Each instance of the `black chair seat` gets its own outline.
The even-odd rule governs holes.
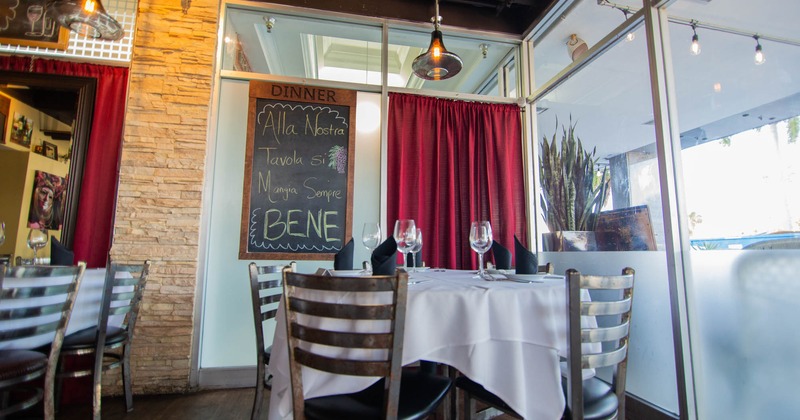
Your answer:
[[[513,409],[507,405],[504,401],[494,394],[485,389],[482,385],[472,380],[465,376],[459,376],[456,380],[456,386],[471,394],[475,398],[481,401],[504,411],[505,412],[513,412]]]
[[[618,401],[616,395],[609,384],[602,380],[595,377],[583,381],[584,420],[598,420],[609,419],[617,412],[618,406]],[[566,418],[571,418],[568,408],[565,412]],[[566,386],[566,381],[563,385]]]
[[[15,379],[39,372],[43,373],[47,366],[47,355],[36,351],[28,350],[2,350],[0,353],[0,383],[4,381]]]
[[[97,327],[91,327],[71,334],[65,337],[63,342],[62,351],[67,351],[85,349],[93,349],[97,346],[95,342],[97,331]],[[107,330],[105,342],[107,346],[124,342],[127,338],[127,331],[117,327],[111,327],[109,326]]]
[[[349,419],[353,420],[368,419],[383,419],[383,410],[384,380],[380,380],[365,390],[356,393],[327,396],[305,400],[305,416],[310,419]],[[398,420],[413,420],[425,418],[433,412],[452,386],[452,381],[447,377],[432,375],[416,370],[407,370],[403,370],[400,392]]]

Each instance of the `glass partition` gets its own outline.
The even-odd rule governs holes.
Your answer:
[[[690,249],[686,289],[698,419],[741,419],[786,418],[800,409],[800,402],[793,396],[800,369],[795,359],[800,340],[791,330],[800,313],[796,302],[800,289],[800,194],[800,143],[800,79],[796,70],[800,64],[800,41],[796,28],[796,17],[800,15],[800,5],[791,0],[779,0],[766,7],[755,3],[738,1],[703,3],[687,0],[675,2],[667,9],[681,140],[682,192]],[[697,34],[699,55],[690,48],[693,35]],[[765,60],[757,59],[757,47]]]
[[[535,103],[537,113],[535,121],[539,171],[536,201],[538,205],[537,230],[541,260],[554,263],[557,273],[572,267],[590,274],[618,274],[627,265],[637,271],[626,391],[668,412],[678,413],[678,398],[666,258],[658,163],[656,157],[654,120],[644,27],[632,31],[632,42],[624,37],[589,64],[567,78]],[[594,11],[601,14],[605,7],[592,2]],[[559,37],[559,29],[555,27],[548,36]],[[610,379],[608,372],[599,372],[600,377]],[[563,173],[571,174],[560,179]]]

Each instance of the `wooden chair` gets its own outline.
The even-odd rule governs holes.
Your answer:
[[[565,377],[562,383],[567,401],[564,419],[581,420],[625,419],[625,385],[627,366],[627,354],[633,294],[634,272],[633,268],[624,268],[621,275],[600,276],[582,275],[576,270],[572,269],[566,271],[567,292],[568,354],[562,373]],[[465,418],[471,418],[475,408],[473,398],[515,417],[522,418],[501,399],[467,377],[463,376],[456,379],[456,386],[464,391]],[[612,384],[607,383],[595,376],[583,381],[582,369],[612,368]],[[581,328],[581,316],[606,317],[603,327]],[[606,349],[598,353],[589,353],[582,343],[606,343]],[[602,295],[596,293],[590,302],[581,302],[581,290],[603,290]]]
[[[278,303],[282,295],[282,271],[287,266],[277,265],[268,265],[260,266],[252,261],[249,265],[249,273],[253,315],[256,337],[257,369],[256,392],[251,414],[253,420],[260,418],[260,414],[265,389],[271,389],[271,375],[267,376],[266,371],[270,361],[271,351],[271,346],[266,347],[263,329],[263,323],[276,317]],[[293,262],[287,267],[294,272],[297,264]]]
[[[404,331],[408,275],[403,269],[390,276],[340,277],[332,281],[330,277],[295,273],[284,270],[284,298],[292,390],[294,418],[300,420],[307,418],[322,419],[420,419],[429,415],[446,396],[452,384],[451,379],[415,370],[403,371],[401,366]],[[361,392],[304,399],[302,373],[302,366],[339,375],[383,377],[380,381]],[[383,325],[382,332],[368,333],[327,329],[335,319],[357,321],[362,328],[366,322],[375,327]],[[326,295],[340,296],[344,293],[359,294],[359,303],[337,303],[337,298],[324,302]],[[349,355],[345,357],[332,356],[330,352],[320,353],[320,347],[327,349],[338,348]],[[385,297],[384,304],[364,303],[378,296]]]
[[[2,402],[0,409],[0,418],[29,408],[40,401],[44,400],[44,418],[49,420],[54,418],[55,413],[54,384],[57,364],[65,332],[85,269],[85,264],[81,262],[74,266],[30,266],[0,267],[0,302],[15,301],[12,307],[0,307],[0,321],[23,321],[26,325],[0,331],[0,343],[52,334],[53,338],[47,354],[31,350],[0,350],[0,398]],[[28,285],[21,282],[17,285],[9,286],[9,279],[31,280],[38,278],[57,278],[64,278],[65,281],[43,286],[34,284]],[[29,382],[44,376],[44,388],[39,388]],[[11,399],[12,394],[18,394],[18,399]],[[55,320],[52,315],[59,315]]]
[[[88,376],[93,375],[93,419],[101,419],[102,372],[111,369],[121,367],[126,408],[128,412],[133,411],[130,357],[135,325],[151,264],[149,260],[141,264],[122,264],[109,261],[107,265],[102,301],[97,326],[78,331],[65,337],[61,354],[61,361],[58,374],[57,397],[60,397],[61,379]],[[93,368],[75,371],[65,371],[64,356],[78,356],[94,354]],[[119,315],[124,317],[120,327],[109,326],[109,317]],[[118,273],[128,273],[119,276]]]
[[[554,274],[554,266],[552,263],[548,262],[548,263],[541,265],[538,266],[538,271],[539,273],[543,273]]]

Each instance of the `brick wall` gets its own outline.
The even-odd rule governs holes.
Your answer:
[[[195,287],[197,282],[197,261],[207,136],[216,36],[219,14],[219,2],[215,0],[193,0],[188,14],[183,15],[180,0],[139,0],[137,21],[130,75],[129,95],[126,115],[112,257],[121,261],[133,262],[151,259],[153,264],[136,328],[133,352],[133,371],[134,393],[182,392],[189,389]],[[120,392],[118,371],[108,376],[105,392],[116,394]]]

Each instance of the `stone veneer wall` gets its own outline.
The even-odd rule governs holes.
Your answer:
[[[183,15],[180,0],[139,0],[130,76],[129,94],[125,124],[112,257],[121,261],[133,262],[151,259],[153,264],[136,327],[133,349],[133,373],[134,393],[182,392],[190,389],[194,302],[198,267],[198,251],[209,114],[213,79],[215,48],[220,3],[216,0],[193,0],[187,14]],[[119,394],[119,371],[112,371],[106,377],[107,387],[103,393]]]

